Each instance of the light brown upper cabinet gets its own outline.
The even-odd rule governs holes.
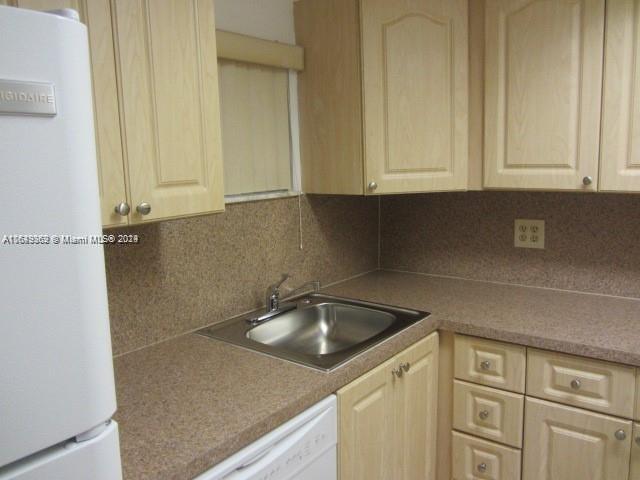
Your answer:
[[[640,2],[636,0],[608,0],[607,4],[604,70],[603,103],[601,151],[600,190],[609,191],[640,191],[640,103],[637,98],[640,93],[640,38],[638,31],[640,16]]]
[[[485,119],[484,186],[488,188],[562,190],[596,190],[598,186],[598,173],[605,0],[486,0],[485,23]]]
[[[121,81],[121,105],[124,153],[128,168],[129,189],[132,211],[129,218],[132,223],[224,210],[215,24],[213,0],[112,0],[118,65]]]
[[[79,12],[81,21],[87,25],[89,37],[94,104],[94,126],[95,130],[102,222],[106,226],[125,225],[128,217],[119,215],[115,211],[116,205],[127,202],[120,126],[117,83],[110,6],[108,0],[10,0],[6,2],[0,0],[0,4],[4,3],[16,7],[39,10],[48,10],[64,8],[72,8]]]
[[[297,43],[305,48],[305,71],[299,75],[299,93],[303,190],[309,193],[342,194],[374,194],[466,189],[468,161],[468,35],[467,0],[299,0],[294,5]]]

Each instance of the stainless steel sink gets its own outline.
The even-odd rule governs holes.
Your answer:
[[[295,308],[285,311],[258,325],[252,325],[248,320],[252,317],[241,317],[201,330],[197,333],[218,339],[324,370],[330,370],[345,362],[357,354],[395,334],[410,325],[426,317],[429,313],[317,294],[311,294],[295,300]]]

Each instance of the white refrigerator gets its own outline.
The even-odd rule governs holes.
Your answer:
[[[117,480],[121,478],[117,423],[110,420],[116,407],[101,228],[87,31],[72,10],[45,13],[0,6],[0,419],[0,480]]]

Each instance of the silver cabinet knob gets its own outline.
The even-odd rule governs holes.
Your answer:
[[[640,436],[637,436],[635,439],[635,443],[640,446]]]
[[[583,185],[588,186],[592,184],[593,182],[593,180],[591,176],[585,176],[582,181]]]
[[[408,372],[409,371],[411,366],[409,362],[405,362],[400,365],[400,370],[401,368],[404,372]]]
[[[626,432],[622,429],[618,429],[614,434],[615,438],[618,440],[622,441],[626,439]]]
[[[484,462],[477,465],[477,469],[478,471],[483,473],[486,472],[487,468],[486,462],[485,464]]]
[[[151,206],[150,204],[146,202],[141,202],[136,208],[136,210],[139,214],[144,215],[148,215],[151,211]]]
[[[400,368],[392,370],[392,374],[398,378],[401,378],[403,374],[403,372],[402,365]]]
[[[581,387],[581,381],[578,379],[573,379],[570,384],[571,388],[575,390],[579,390]]]
[[[480,368],[485,371],[490,369],[491,367],[491,362],[485,360],[480,363]]]
[[[122,203],[117,204],[114,209],[115,213],[121,216],[127,216],[130,212],[130,208],[129,204],[125,202],[120,202]]]
[[[482,420],[486,420],[489,416],[489,411],[485,410],[483,410],[479,412],[479,418]]]
[[[371,190],[376,190],[378,186],[378,185],[375,181],[371,181],[370,183],[369,181],[368,188]]]

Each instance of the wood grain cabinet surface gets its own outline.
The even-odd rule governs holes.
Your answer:
[[[468,433],[483,438],[518,448],[522,447],[524,396],[522,395],[455,380],[454,385],[454,395],[453,428],[459,431]]]
[[[603,100],[600,177],[600,190],[609,191],[623,191],[636,192],[640,191],[640,103],[637,98],[640,93],[640,37],[637,32],[640,19],[640,0],[606,0],[606,31],[605,36]]]
[[[598,174],[605,0],[486,0],[485,25],[485,113],[484,186],[489,188],[596,191],[598,186]]]
[[[632,439],[632,425],[631,421],[527,397],[526,403],[525,436],[523,458],[523,480],[626,480],[629,474],[630,454]]]
[[[632,480],[640,480],[640,423],[633,423],[633,437],[631,447],[631,457],[629,479]]]
[[[455,377],[458,379],[524,394],[525,388],[526,352],[525,347],[469,336],[455,335]]]
[[[635,378],[635,368],[612,363],[530,348],[527,353],[527,394],[532,396],[632,419],[634,414]]]
[[[303,189],[310,193],[341,194],[377,194],[466,189],[468,162],[468,4],[466,0],[328,0],[322,1],[300,0],[294,3],[297,42],[305,48],[305,71],[299,75],[299,92]]]
[[[470,480],[474,479],[493,480],[520,480],[521,468],[521,451],[513,448],[454,431],[452,435],[452,480]]]
[[[358,480],[430,480],[435,478],[436,456],[436,436],[438,345],[438,334],[434,333],[354,381],[337,392],[339,411],[339,470],[341,479]],[[392,373],[402,371],[401,376]]]
[[[112,0],[118,63],[121,80],[121,99],[124,148],[127,161],[132,209],[131,222],[135,223],[162,218],[173,218],[223,210],[224,204],[214,4],[213,0]],[[135,208],[143,202],[151,205],[151,212],[142,216]]]

